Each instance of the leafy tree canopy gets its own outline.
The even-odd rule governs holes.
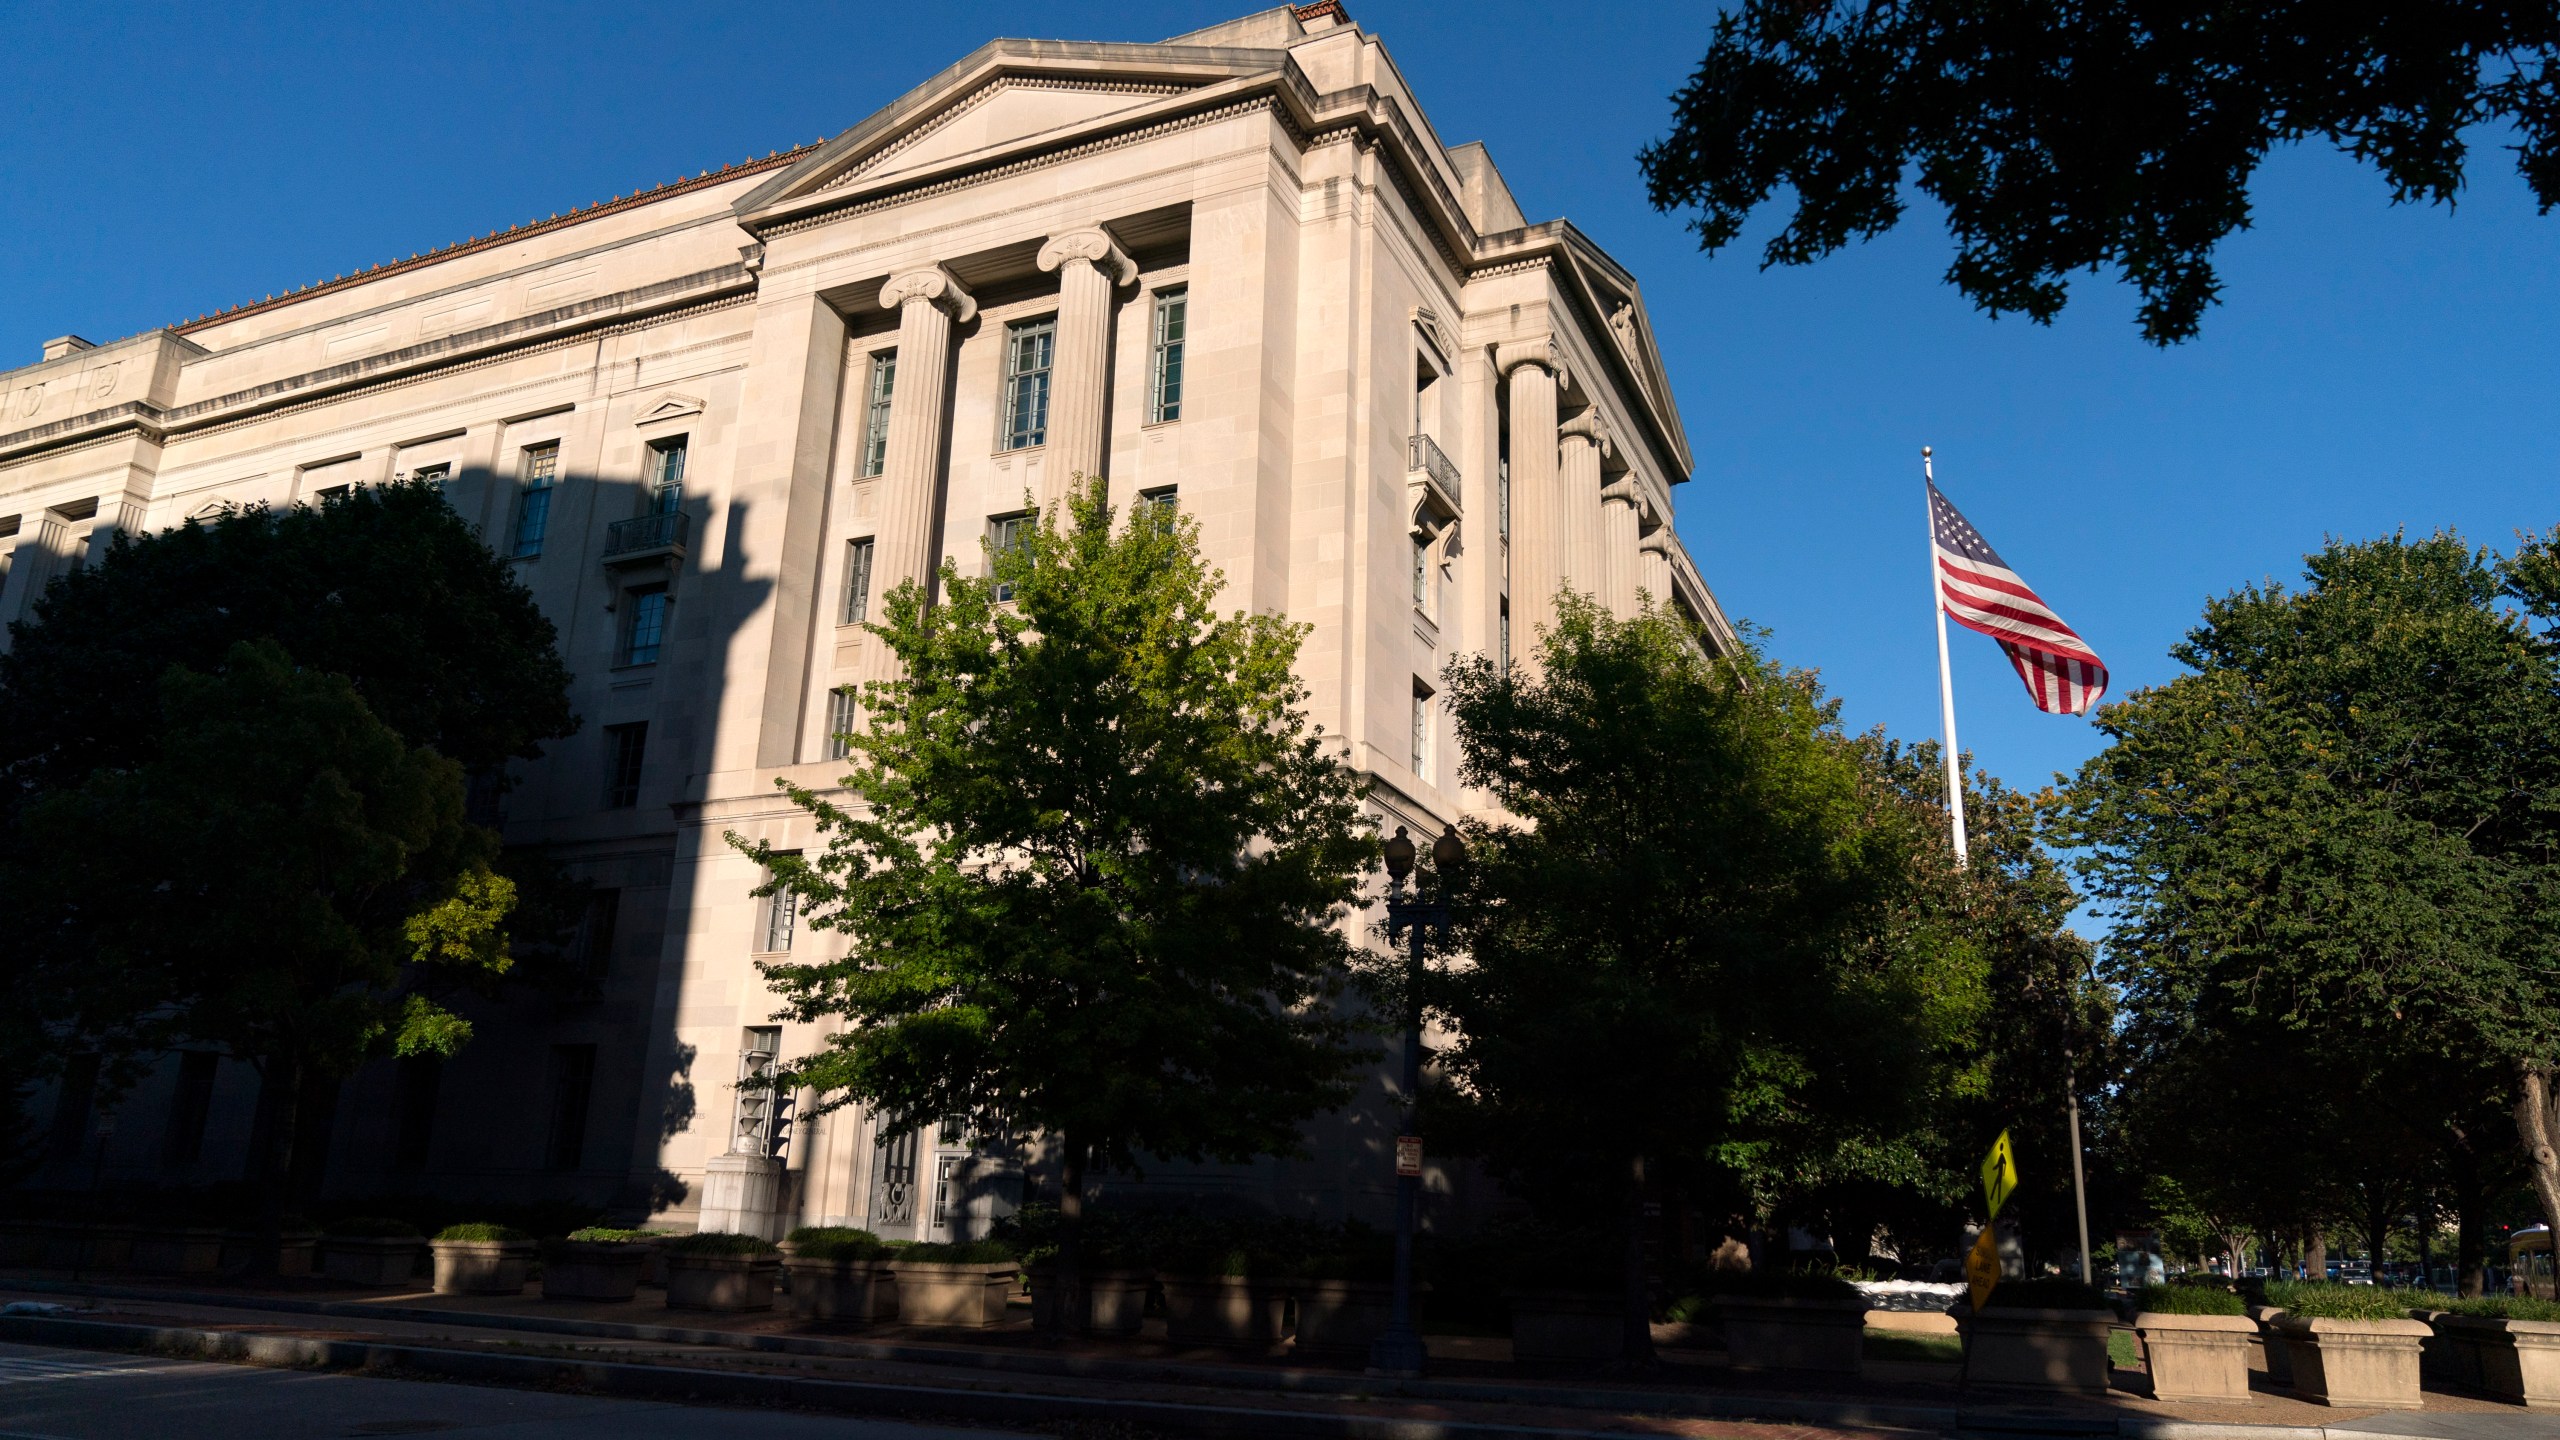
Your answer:
[[[2210,257],[2218,242],[2250,222],[2249,182],[2272,146],[2316,137],[2379,170],[2396,201],[2453,202],[2464,180],[2470,127],[2496,121],[2515,127],[2519,169],[2545,211],[2560,200],[2560,6],[2553,3],[2174,3],[2056,4],[2025,0],[1748,0],[1720,16],[1708,54],[1674,101],[1674,129],[1640,156],[1655,207],[1698,211],[1693,226],[1709,251],[1734,241],[1749,214],[1784,187],[1795,210],[1764,251],[1765,264],[1806,264],[1901,221],[1906,176],[1945,208],[1958,253],[1946,277],[1986,311],[2053,319],[2075,272],[2113,270],[2140,291],[2143,335],[2158,345],[2190,338],[2221,287]]]

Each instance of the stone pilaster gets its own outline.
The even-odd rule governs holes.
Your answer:
[[[1600,491],[1600,595],[1610,612],[1621,618],[1633,618],[1640,609],[1639,537],[1642,518],[1641,496],[1633,474],[1622,474]]]
[[[1563,584],[1574,591],[1605,601],[1601,527],[1602,465],[1612,452],[1612,438],[1605,420],[1595,408],[1585,410],[1559,427],[1560,508],[1563,538]]]
[[[1555,598],[1565,579],[1565,501],[1559,482],[1556,425],[1559,386],[1568,377],[1560,352],[1551,339],[1506,343],[1495,350],[1496,366],[1508,385],[1512,536],[1510,593],[1514,656],[1535,655],[1540,629],[1553,626]]]
[[[881,483],[880,521],[875,540],[872,613],[876,621],[885,619],[877,600],[910,578],[932,588],[946,439],[945,414],[951,374],[954,326],[976,316],[973,298],[947,270],[937,265],[899,275],[883,286],[880,304],[899,313],[898,359]],[[890,672],[884,646],[865,645],[864,680],[886,679]]]
[[[1109,384],[1114,289],[1135,281],[1138,269],[1107,233],[1097,227],[1052,236],[1037,254],[1038,267],[1059,275],[1059,299],[1045,463],[1040,503],[1048,510],[1080,476],[1090,478],[1103,473],[1106,409]]]

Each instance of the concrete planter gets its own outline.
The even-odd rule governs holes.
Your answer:
[[[892,1260],[888,1267],[896,1282],[898,1320],[908,1325],[987,1329],[1002,1323],[1019,1268],[1014,1261],[971,1263],[913,1262]]]
[[[2108,1337],[2117,1317],[2105,1310],[1988,1308],[1978,1313],[1959,1306],[1955,1314],[1964,1349],[1964,1381],[1967,1386],[2063,1393],[2104,1394],[2109,1388]]]
[[[1826,1299],[1720,1295],[1713,1302],[1732,1368],[1739,1370],[1785,1370],[1856,1376],[1862,1372],[1865,1319],[1870,1306],[1866,1298]]]
[[[2432,1321],[2436,1342],[2446,1349],[2465,1385],[2493,1397],[2533,1409],[2560,1409],[2560,1323],[2534,1322],[2439,1313]]]
[[[320,1273],[327,1279],[343,1284],[370,1287],[398,1287],[412,1284],[426,1241],[413,1237],[352,1237],[324,1236],[319,1246]]]
[[[1393,1315],[1393,1288],[1390,1282],[1329,1279],[1304,1282],[1297,1291],[1298,1315],[1293,1352],[1309,1358],[1340,1363],[1365,1363],[1372,1342],[1387,1330]],[[1420,1303],[1430,1287],[1415,1283],[1416,1322],[1418,1327]]]
[[[287,1232],[279,1239],[274,1274],[283,1277],[305,1277],[317,1272],[317,1247],[322,1237],[316,1232]],[[257,1258],[258,1240],[254,1230],[232,1230],[223,1232],[219,1268],[225,1272],[244,1272],[252,1269]]]
[[[1151,1271],[1126,1269],[1086,1269],[1081,1277],[1085,1294],[1081,1328],[1083,1333],[1108,1336],[1137,1335],[1143,1324],[1147,1299],[1152,1286]],[[1055,1266],[1044,1261],[1028,1270],[1035,1325],[1045,1329],[1052,1325],[1060,1298]]]
[[[672,1250],[665,1253],[668,1308],[731,1312],[771,1310],[774,1305],[776,1280],[781,1264],[776,1254],[692,1254]]]
[[[1248,1347],[1273,1345],[1286,1336],[1287,1287],[1279,1282],[1240,1276],[1168,1274],[1158,1277],[1166,1302],[1168,1340],[1178,1344]]]
[[[440,1294],[515,1295],[522,1293],[538,1246],[532,1241],[456,1241],[436,1240],[428,1242],[433,1255],[433,1290]]]
[[[2272,1322],[2288,1349],[2294,1396],[2305,1401],[2339,1407],[2411,1409],[2421,1408],[2421,1342],[2432,1333],[2428,1325],[2414,1320],[2344,1320],[2287,1315]]]
[[[1519,1290],[1506,1293],[1510,1311],[1514,1362],[1526,1364],[1582,1364],[1615,1360],[1623,1353],[1624,1297],[1616,1293],[1550,1290]]]
[[[791,1311],[796,1318],[867,1323],[894,1319],[898,1313],[899,1289],[884,1259],[836,1260],[786,1256],[781,1265],[788,1282]]]
[[[147,1273],[190,1275],[214,1274],[220,1269],[223,1255],[223,1232],[211,1227],[159,1227],[143,1229],[134,1239],[133,1268]]]
[[[600,1301],[626,1301],[632,1299],[653,1246],[645,1243],[561,1241],[546,1249],[542,1277],[543,1298]]]
[[[2132,1324],[2143,1342],[2155,1399],[2235,1402],[2253,1399],[2248,1383],[2251,1355],[2257,1341],[2258,1323],[2243,1315],[2230,1316],[2142,1313],[2135,1316]]]
[[[2285,1313],[2280,1307],[2258,1306],[2247,1306],[2247,1315],[2257,1327],[2262,1349],[2263,1361],[2271,1383],[2280,1386],[2290,1386],[2292,1377],[2289,1351],[2283,1337],[2275,1328],[2274,1321]]]
[[[123,1270],[132,1268],[134,1246],[141,1228],[131,1223],[111,1222],[90,1225],[87,1264],[92,1268],[104,1270]]]

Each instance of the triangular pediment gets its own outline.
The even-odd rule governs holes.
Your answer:
[[[699,414],[705,409],[705,402],[699,398],[669,391],[641,410],[634,423],[643,426]]]
[[[1097,82],[1037,76],[1003,76],[995,79],[829,179],[826,189],[862,181],[889,181],[952,163],[1061,135],[1097,122],[1142,109],[1191,87],[1168,83]]]

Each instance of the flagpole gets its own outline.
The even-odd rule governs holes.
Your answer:
[[[1945,775],[1955,857],[1960,870],[1968,864],[1968,850],[1946,620],[1937,556],[1935,507],[1929,503],[1929,490],[1934,484],[1931,446],[1922,446],[1924,473],[1924,509],[1927,513],[1932,608],[1936,626],[1945,749]]]

